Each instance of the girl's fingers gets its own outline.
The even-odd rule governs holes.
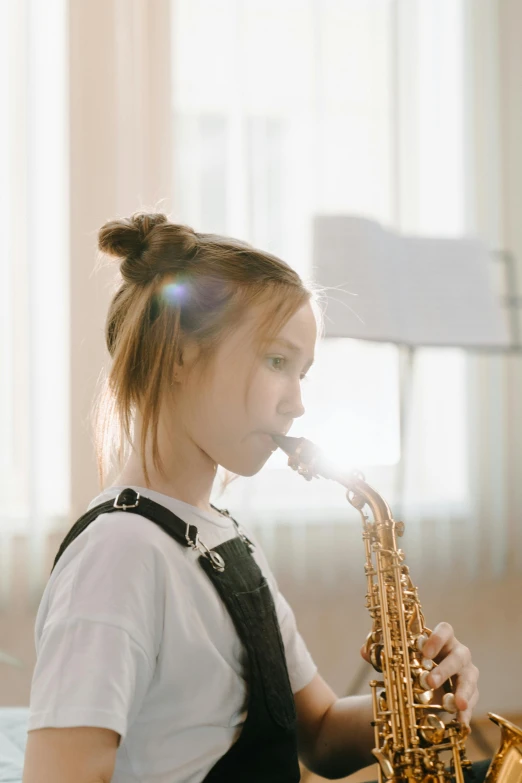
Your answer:
[[[434,659],[443,652],[450,652],[457,641],[454,632],[453,628],[449,623],[441,622],[436,626],[423,647],[422,652],[425,658]]]
[[[466,711],[470,706],[470,698],[465,698],[461,693],[457,692],[455,694],[455,701],[458,711]]]
[[[457,680],[457,686],[455,695],[457,700],[459,698],[468,702],[467,706],[472,708],[478,700],[478,690],[477,685],[479,673],[477,668],[472,664],[470,664],[463,673],[460,674]]]
[[[439,687],[450,677],[457,675],[466,679],[468,678],[465,673],[470,669],[470,675],[472,679],[476,672],[478,678],[478,671],[471,662],[471,654],[468,648],[463,645],[458,643],[452,651],[433,669],[428,678],[429,685],[435,688]]]
[[[476,689],[468,704],[458,715],[458,718],[463,724],[464,722],[469,728],[473,709],[478,701],[479,695],[478,689]]]
[[[455,695],[455,702],[457,707],[459,720],[469,726],[473,710],[479,699],[479,692],[477,687],[478,673],[478,669],[471,665],[466,673],[468,675],[458,679],[458,683]]]
[[[426,680],[430,688],[438,689],[450,678],[456,678],[455,700],[460,720],[468,726],[471,718],[472,710],[478,700],[478,693],[477,684],[479,672],[476,666],[472,663],[470,650],[456,639],[453,628],[449,623],[443,622],[436,626],[422,648],[423,657],[436,661],[438,665],[433,669]],[[369,662],[367,644],[363,644],[360,652],[363,659]]]

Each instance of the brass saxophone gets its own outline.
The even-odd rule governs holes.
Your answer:
[[[456,708],[451,681],[445,684],[446,693],[440,705],[433,703],[434,693],[427,685],[426,678],[436,663],[423,657],[422,648],[431,631],[426,627],[416,587],[412,583],[402,550],[397,547],[397,539],[404,533],[404,523],[394,520],[388,504],[365,480],[361,473],[354,471],[347,475],[340,473],[315,444],[304,438],[273,435],[274,442],[289,456],[288,465],[308,480],[319,476],[336,481],[347,488],[347,499],[361,514],[366,555],[365,572],[367,579],[366,604],[373,622],[366,648],[373,666],[383,679],[371,681],[375,746],[372,752],[379,763],[379,781],[437,783],[464,783],[463,770],[472,764],[466,757],[465,742],[469,729],[455,718]],[[484,783],[522,783],[522,729],[494,713],[488,713],[489,718],[501,728],[501,744],[488,769]],[[373,522],[363,510],[366,505],[372,511]]]

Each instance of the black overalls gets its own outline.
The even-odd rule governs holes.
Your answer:
[[[53,565],[53,569],[66,548],[100,514],[123,510],[130,513],[136,513],[156,523],[182,546],[189,546],[201,552],[198,562],[216,588],[231,617],[248,656],[248,692],[247,717],[238,739],[218,761],[203,780],[210,783],[296,783],[301,779],[297,751],[296,716],[294,700],[289,679],[281,634],[274,603],[269,586],[252,554],[253,546],[233,519],[238,535],[209,551],[199,539],[197,528],[184,522],[168,509],[127,487],[115,498],[91,509],[78,519],[63,539]]]

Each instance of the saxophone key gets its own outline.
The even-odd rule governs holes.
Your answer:
[[[380,766],[382,772],[384,776],[387,780],[394,777],[395,771],[391,759],[385,751],[381,749],[373,749],[372,752],[376,758]]]
[[[418,692],[414,693],[414,698],[419,704],[424,705],[430,704],[433,698],[434,694],[433,690],[424,690],[426,691]]]
[[[430,713],[424,716],[420,724],[420,733],[423,739],[430,744],[437,745],[444,741],[446,726],[436,715]]]
[[[378,672],[382,673],[384,667],[383,654],[383,649],[384,649],[382,644],[373,644],[370,646],[369,653],[370,661],[374,669]]]
[[[446,693],[442,700],[442,706],[444,710],[448,713],[453,714],[457,712],[457,708],[454,693]]]
[[[418,681],[420,685],[424,691],[430,690],[430,687],[427,681],[428,676],[429,677],[430,673],[428,670],[420,669],[418,675]]]
[[[420,634],[416,639],[416,647],[419,652],[422,652],[423,647],[426,642],[427,642],[428,638],[425,634]]]

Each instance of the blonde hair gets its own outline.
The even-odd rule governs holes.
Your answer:
[[[100,252],[119,258],[122,282],[109,307],[105,328],[106,343],[112,362],[109,372],[94,402],[93,417],[94,438],[99,480],[102,489],[116,450],[117,465],[121,466],[128,447],[132,442],[131,427],[135,413],[139,410],[142,416],[141,451],[143,472],[148,486],[149,480],[145,454],[147,435],[151,430],[153,466],[165,476],[164,466],[159,455],[157,429],[161,402],[166,394],[171,394],[175,367],[180,360],[183,338],[194,339],[200,350],[197,363],[203,375],[210,365],[210,358],[221,340],[233,331],[250,307],[257,304],[266,305],[265,317],[256,325],[255,336],[260,348],[266,347],[290,317],[307,301],[311,304],[320,333],[322,329],[322,314],[319,308],[319,287],[310,282],[306,285],[297,272],[282,260],[243,241],[214,234],[198,233],[186,225],[172,223],[163,213],[136,212],[131,217],[112,220],[104,224],[97,235]]]

